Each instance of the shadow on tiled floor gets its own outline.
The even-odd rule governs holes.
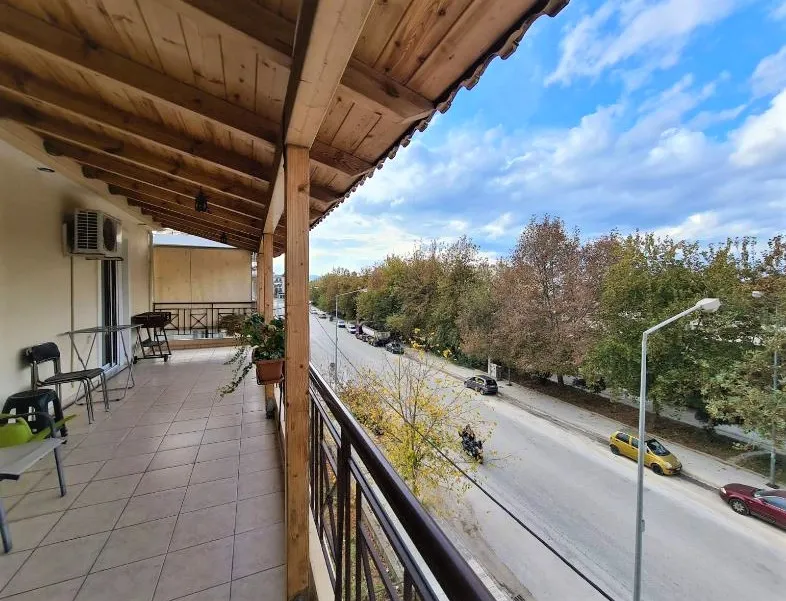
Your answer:
[[[273,423],[265,420],[262,390],[251,377],[237,393],[218,400],[215,390],[229,378],[223,362],[230,352],[227,348],[177,352],[168,362],[142,362],[134,368],[137,385],[122,402],[113,403],[109,414],[96,406],[97,423],[88,426],[83,406],[70,409],[79,416],[71,422],[69,441],[63,448],[68,494],[61,499],[52,458],[42,461],[17,482],[3,482],[1,486],[15,548],[0,558],[0,598],[16,601],[255,601],[282,599],[284,570],[283,485],[278,445]]]

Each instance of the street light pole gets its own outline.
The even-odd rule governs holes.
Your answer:
[[[720,305],[720,300],[715,298],[705,298],[686,310],[644,331],[642,338],[638,430],[637,486],[636,525],[634,572],[634,584],[633,601],[641,601],[641,589],[642,555],[644,524],[643,511],[643,493],[645,446],[646,404],[647,384],[646,380],[647,370],[646,362],[648,337],[654,332],[671,323],[698,310],[709,312],[717,311]]]
[[[338,294],[335,297],[335,324],[334,347],[334,386],[338,387],[338,299],[339,297],[367,291],[367,288],[362,288],[347,292]]]

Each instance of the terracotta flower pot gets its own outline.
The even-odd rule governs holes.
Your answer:
[[[275,360],[259,360],[255,361],[257,379],[258,385],[278,383],[283,378],[284,364],[284,359],[279,359]]]

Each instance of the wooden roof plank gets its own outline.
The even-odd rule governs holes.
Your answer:
[[[55,27],[11,6],[0,4],[0,31],[22,43],[30,45],[56,58],[102,75],[160,99],[266,141],[273,146],[278,135],[278,128],[276,124],[248,110],[196,88],[104,48],[91,46],[82,38]]]
[[[214,25],[229,35],[242,34],[255,45],[261,55],[289,69],[292,65],[293,47],[295,36],[294,20],[289,20],[251,0],[235,0],[228,2],[221,0],[163,0],[168,6],[179,6],[183,12],[195,19],[200,13]],[[434,106],[429,100],[384,74],[375,72],[357,59],[351,59],[341,81],[341,92],[347,94],[355,101],[368,105],[370,109],[385,115],[388,119],[410,121],[427,111],[433,110]]]
[[[353,56],[366,65],[373,66],[376,62],[394,31],[398,23],[413,0],[389,0],[376,3],[356,46]]]
[[[152,2],[141,2],[139,6],[146,26],[163,68],[163,73],[176,80],[192,86],[197,86],[195,70],[192,64],[179,14],[175,11],[154,1]]]
[[[194,206],[194,199],[157,189],[150,194],[140,191],[138,182],[131,182],[135,184],[127,188],[109,183],[108,188],[111,193],[135,198],[140,201],[188,214],[196,213]],[[245,217],[239,214],[224,209],[213,203],[209,205],[207,215],[223,222],[228,227],[254,234],[259,234],[262,229],[261,220]]]
[[[126,0],[101,0],[108,14],[117,36],[122,42],[127,54],[135,61],[159,70],[163,70],[161,63],[141,13],[136,2],[130,2]]]
[[[143,209],[141,214],[150,216],[164,227],[217,242],[221,242],[221,238],[224,233],[219,229],[214,229],[206,228],[201,225],[157,212]],[[259,242],[249,238],[240,237],[227,233],[226,238],[229,245],[252,252],[258,251]]]
[[[180,20],[185,41],[194,74],[196,86],[215,96],[223,98],[229,98],[225,77],[225,65],[220,36],[216,33],[211,31],[203,31],[195,21],[182,16]],[[237,57],[230,57],[229,63],[233,63]],[[248,107],[231,99],[237,104]]]
[[[227,151],[210,143],[191,138],[162,124],[139,117],[132,113],[124,112],[86,96],[77,94],[41,79],[27,72],[0,63],[0,89],[23,97],[35,99],[120,132],[154,142],[169,149],[184,153],[222,167],[266,181],[271,177],[270,168],[251,158]]]

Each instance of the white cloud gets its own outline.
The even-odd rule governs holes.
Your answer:
[[[506,212],[490,222],[484,225],[480,229],[481,232],[491,239],[497,239],[506,235],[511,229],[514,223],[514,215],[510,212]]]
[[[746,219],[740,219],[734,214],[712,210],[690,215],[679,224],[657,228],[652,232],[657,236],[710,242],[731,237],[755,235],[763,230],[760,226]]]
[[[773,10],[771,14],[773,18],[777,20],[786,19],[786,0],[781,0],[780,4],[776,6]]]
[[[750,116],[732,136],[735,143],[735,149],[730,158],[733,164],[746,167],[750,167],[765,164],[771,164],[786,159],[786,89],[773,99],[768,109],[762,114]]]
[[[751,78],[751,84],[755,95],[760,96],[765,96],[777,93],[786,88],[786,44],[778,52],[762,59],[757,66]]]
[[[689,121],[689,128],[696,130],[703,130],[711,126],[736,119],[747,108],[747,104],[743,104],[732,108],[715,111],[701,111],[695,117]]]
[[[631,70],[626,82],[629,87],[637,87],[647,80],[650,71],[670,68],[676,64],[692,33],[699,28],[726,18],[735,8],[735,0],[660,0],[652,3],[639,0],[608,0],[594,13],[581,18],[573,28],[569,29],[560,44],[561,55],[557,67],[546,79],[546,85],[557,83],[565,85],[580,77],[596,77],[608,69],[621,66]]]

